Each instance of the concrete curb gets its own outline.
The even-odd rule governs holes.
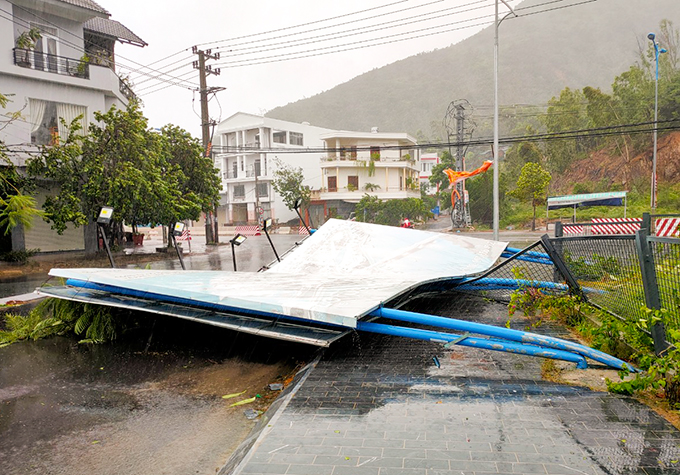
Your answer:
[[[270,406],[267,410],[260,418],[257,425],[253,428],[248,436],[236,449],[218,473],[218,475],[238,475],[248,462],[266,436],[271,432],[272,428],[289,403],[310,374],[320,361],[324,352],[322,349],[313,361],[297,372],[292,383],[283,392]]]

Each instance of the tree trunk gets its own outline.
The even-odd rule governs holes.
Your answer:
[[[93,255],[97,253],[99,249],[98,243],[98,239],[97,224],[94,222],[90,222],[83,227],[84,236],[85,252],[86,255]]]

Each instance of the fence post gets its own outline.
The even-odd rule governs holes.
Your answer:
[[[540,238],[543,246],[559,272],[565,280],[571,292],[582,298],[585,298],[577,281],[563,260],[561,255],[553,245],[547,233]]]
[[[661,308],[659,292],[654,263],[647,238],[649,229],[644,227],[636,232],[635,241],[639,259],[646,306],[650,309],[657,310]],[[659,321],[652,326],[651,331],[654,343],[655,354],[659,355],[667,349],[666,334],[663,321]]]
[[[645,212],[644,214],[643,212],[642,220],[640,228],[642,229],[646,229],[647,231],[647,235],[651,235],[652,233],[651,221],[651,217],[650,213]]]
[[[563,237],[563,226],[561,221],[559,221],[555,223],[555,237]]]

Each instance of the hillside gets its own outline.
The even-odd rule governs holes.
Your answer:
[[[605,180],[613,186],[625,190],[631,190],[633,184],[641,181],[644,187],[650,186],[652,165],[652,147],[630,159],[630,163],[626,163],[624,158],[616,154],[611,150],[600,150],[589,157],[574,163],[566,173],[554,177],[551,187],[552,194],[563,193],[570,194],[574,183],[597,183]],[[659,137],[657,157],[657,173],[659,185],[668,184],[676,184],[680,182],[680,132],[674,132]]]
[[[499,96],[501,105],[522,104],[543,104],[565,87],[580,88],[589,85],[608,90],[614,78],[637,61],[640,46],[647,48],[646,33],[657,30],[661,19],[670,19],[680,27],[680,11],[677,0],[600,0],[595,2],[524,17],[508,19],[501,26],[499,54]],[[349,130],[369,130],[373,125],[386,132],[408,132],[414,134],[419,130],[429,133],[431,121],[441,122],[451,100],[466,99],[476,108],[486,106],[485,115],[489,115],[488,106],[493,103],[493,26],[455,45],[413,56],[361,75],[328,91],[272,110],[266,116],[298,122],[307,121],[317,126]],[[545,5],[527,12],[557,7],[561,4],[544,5],[546,0],[525,0],[517,8]]]

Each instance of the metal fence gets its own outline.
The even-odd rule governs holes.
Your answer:
[[[647,239],[649,248],[654,265],[656,285],[658,290],[660,307],[669,310],[669,318],[667,322],[664,322],[668,328],[680,329],[680,239],[673,238],[653,237]]]
[[[666,347],[668,342],[675,344],[680,343],[670,336],[669,329],[680,330],[680,239],[649,235],[649,227],[643,227],[634,235],[586,236],[574,236],[550,238],[546,235],[538,242],[520,252],[504,255],[507,259],[486,273],[460,285],[457,290],[477,293],[496,300],[507,301],[515,290],[525,288],[539,289],[544,294],[554,294],[579,293],[589,302],[627,321],[639,320],[646,317],[646,309],[665,309],[667,312],[663,322],[650,329],[658,352]]]
[[[578,284],[584,296],[588,301],[625,319],[636,319],[644,315],[642,308],[645,304],[644,291],[639,257],[634,235],[618,235],[614,236],[590,236],[553,238],[552,240],[561,258]]]

